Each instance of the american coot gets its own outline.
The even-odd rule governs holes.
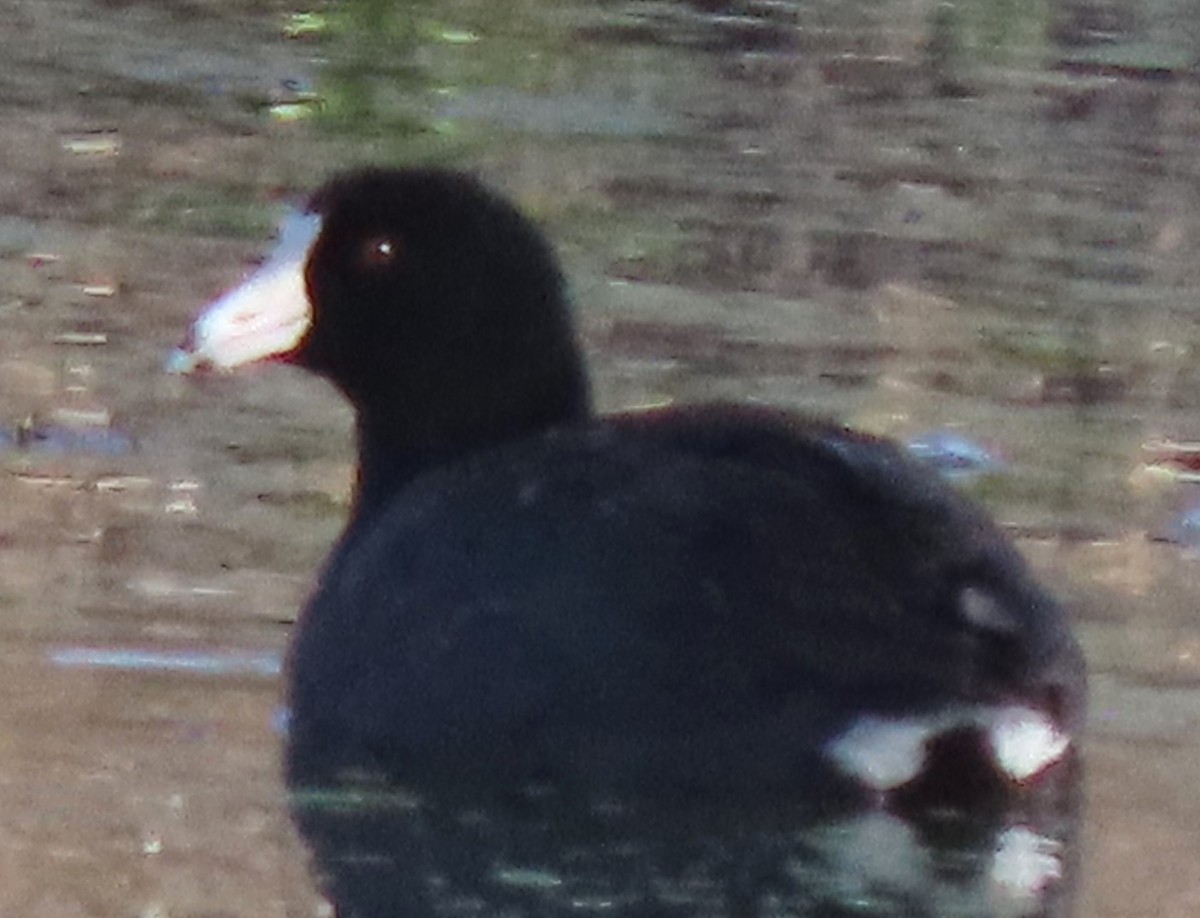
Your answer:
[[[392,809],[415,814],[396,855],[417,862],[408,914],[420,914],[452,884],[428,852],[479,846],[472,870],[494,874],[501,862],[541,859],[512,833],[463,841],[493,805],[526,814],[526,828],[560,853],[587,818],[643,820],[666,839],[667,813],[686,814],[689,839],[704,825],[749,824],[838,802],[887,806],[978,791],[1019,798],[1069,762],[1085,708],[1083,661],[1058,605],[1035,583],[1018,553],[981,510],[891,443],[781,410],[717,404],[596,417],[555,257],[530,221],[471,177],[447,171],[377,169],[338,176],[315,194],[260,271],[206,310],[175,359],[178,369],[226,368],[274,356],[329,378],[357,408],[358,482],[351,518],[295,631],[290,660],[287,778],[292,789],[382,789]]]

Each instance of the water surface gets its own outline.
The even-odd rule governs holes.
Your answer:
[[[307,915],[319,908],[285,814],[277,771],[277,661],[293,617],[344,514],[350,473],[349,412],[323,384],[285,367],[199,382],[164,375],[162,361],[195,310],[263,252],[283,203],[334,168],[355,162],[450,161],[480,171],[543,222],[565,255],[604,408],[714,397],[756,400],[822,412],[904,439],[946,430],[987,444],[1003,461],[970,483],[1072,610],[1091,664],[1093,693],[1079,916],[1185,916],[1200,910],[1200,625],[1194,608],[1200,563],[1174,515],[1192,502],[1185,448],[1198,434],[1197,196],[1195,34],[1188,5],[882,2],[347,3],[303,19],[283,5],[15,0],[6,6],[0,100],[0,601],[5,690],[0,771],[0,913],[26,916]]]

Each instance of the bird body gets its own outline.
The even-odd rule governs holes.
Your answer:
[[[357,409],[360,467],[354,509],[294,635],[289,664],[287,778],[293,790],[384,788],[403,792],[421,816],[396,835],[415,861],[416,911],[435,909],[438,869],[412,854],[413,838],[456,837],[467,812],[495,814],[521,800],[527,832],[566,831],[575,813],[638,813],[619,837],[657,836],[669,811],[757,821],[838,801],[885,806],[915,789],[986,788],[1018,796],[1069,757],[1084,716],[1084,665],[1063,613],[986,513],[892,443],[779,409],[721,404],[595,416],[557,265],[544,239],[515,208],[467,176],[440,170],[367,170],[338,177],[312,198],[306,224],[248,285],[222,298],[198,324],[176,365],[223,367],[277,355],[327,376]]]

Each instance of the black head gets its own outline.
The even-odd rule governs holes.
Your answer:
[[[332,379],[359,407],[403,416],[413,436],[428,426],[463,425],[471,429],[520,426],[520,433],[574,417],[586,410],[586,385],[565,299],[563,281],[551,249],[532,224],[512,206],[467,175],[437,170],[370,170],[339,176],[315,194],[309,207],[322,216],[322,228],[306,263],[305,278],[313,313],[312,324],[295,354],[297,361]]]
[[[286,228],[280,251],[240,288],[223,297],[196,323],[191,342],[176,362],[185,368],[207,363],[226,368],[267,357],[282,357],[328,377],[359,409],[360,424],[376,447],[398,453],[455,454],[567,422],[589,414],[588,388],[566,301],[563,280],[551,249],[533,225],[511,205],[468,175],[437,169],[401,170],[367,169],[337,176],[311,197],[303,227],[289,245]],[[268,305],[270,298],[304,301],[299,305]],[[294,269],[303,264],[303,284]]]

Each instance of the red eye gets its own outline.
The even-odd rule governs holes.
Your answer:
[[[375,268],[389,266],[399,257],[400,247],[396,240],[388,236],[376,236],[365,240],[360,251],[360,261],[364,267]]]

